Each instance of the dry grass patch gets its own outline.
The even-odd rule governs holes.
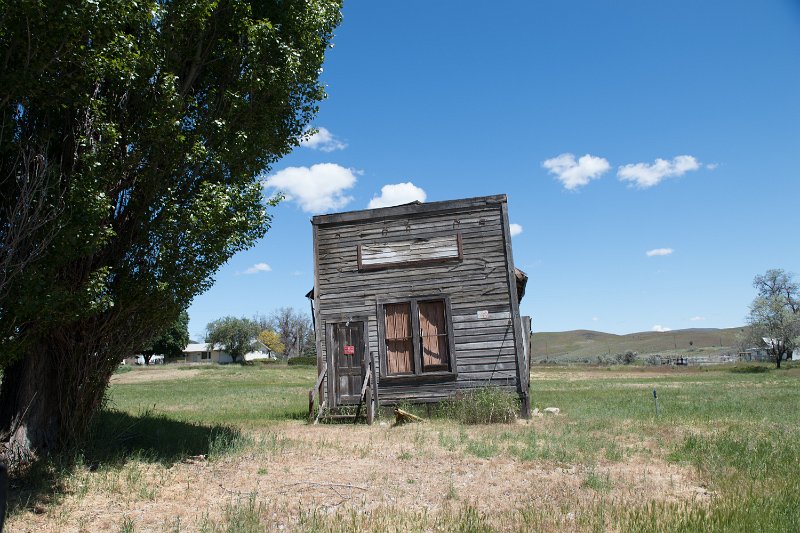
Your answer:
[[[166,368],[144,367],[135,369],[122,373],[114,374],[111,379],[111,384],[129,384],[144,383],[158,381],[167,381],[185,379],[191,379],[201,374],[203,369],[185,369],[169,366]]]
[[[259,513],[261,521],[295,527],[327,517],[351,513],[365,516],[377,509],[403,510],[408,519],[425,515],[432,518],[457,512],[464,506],[496,525],[525,507],[549,509],[557,515],[580,512],[582,502],[592,502],[598,495],[639,505],[652,501],[694,501],[708,497],[689,469],[656,459],[640,458],[620,464],[604,460],[590,466],[545,460],[522,460],[508,453],[508,446],[532,426],[475,426],[462,438],[462,427],[442,421],[398,427],[349,425],[311,426],[289,422],[276,425],[271,431],[248,434],[251,443],[239,451],[216,460],[190,459],[167,466],[134,460],[117,470],[77,470],[68,480],[62,500],[39,515],[34,509],[13,517],[10,531],[118,531],[123,517],[138,531],[171,531],[177,523],[186,531],[198,531],[204,525],[224,523],[234,504]],[[486,459],[471,452],[470,442],[498,441],[497,453]],[[457,444],[448,447],[449,438]],[[540,421],[543,427],[552,421]]]

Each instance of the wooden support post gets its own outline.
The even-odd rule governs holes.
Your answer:
[[[323,389],[322,384],[327,371],[323,370],[319,375],[314,387],[309,390],[309,412],[308,419],[309,423],[316,423],[319,419],[322,413],[323,406],[325,402],[323,399],[322,391]],[[315,396],[319,393],[320,410],[318,415],[314,418],[314,406]]]
[[[371,387],[373,396],[374,406],[374,410],[376,413],[379,408],[378,384],[377,377],[376,365],[375,360],[376,360],[376,356],[375,352],[370,352],[370,366],[372,381],[372,385]]]
[[[521,410],[521,417],[524,419],[530,419],[531,415],[530,394],[526,393],[522,395]]]
[[[367,390],[367,394],[366,398],[367,404],[367,421],[368,425],[372,425],[374,421],[375,409],[374,402],[372,398],[372,387],[370,386]]]
[[[356,423],[361,410],[362,403],[366,400],[369,404],[369,394],[368,394],[371,375],[369,371],[369,365],[370,364],[366,363],[364,369],[364,375],[363,384],[360,392],[359,401],[354,419],[354,423]]]
[[[308,415],[308,420],[309,424],[313,423],[314,419],[314,403],[315,389],[312,388],[308,394],[309,398],[308,407],[309,408]]]
[[[313,423],[316,424],[318,423],[321,417],[328,401],[324,400],[320,403],[319,411]]]

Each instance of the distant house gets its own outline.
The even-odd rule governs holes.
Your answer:
[[[204,343],[189,343],[183,351],[185,363],[212,363],[225,364],[232,363],[233,359],[229,353],[225,351],[225,347],[219,344],[211,345]],[[263,360],[272,360],[276,359],[275,355],[260,341],[255,341],[255,345],[256,349],[245,354],[244,361]]]
[[[738,353],[740,359],[744,361],[770,361],[772,357],[768,352],[767,348],[763,347],[753,346],[746,349]]]
[[[773,346],[780,344],[780,341],[767,337],[762,337],[762,346],[757,346],[751,347],[739,353],[740,358],[747,361],[773,361],[773,355],[769,353]],[[791,354],[787,355],[787,359],[790,359],[796,361],[800,360],[800,349],[795,349]]]

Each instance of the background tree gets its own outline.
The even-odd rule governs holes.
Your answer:
[[[214,321],[207,325],[205,342],[209,344],[209,351],[216,344],[231,356],[234,362],[243,362],[246,354],[255,349],[255,343],[261,330],[257,323],[246,318],[239,318],[227,316]]]
[[[271,353],[282,354],[284,353],[285,347],[281,340],[279,335],[273,330],[269,329],[265,329],[259,333],[258,340],[266,346]]]
[[[752,302],[747,320],[749,338],[758,345],[766,343],[769,352],[775,359],[776,367],[780,368],[782,358],[789,358],[796,347],[800,347],[800,286],[794,280],[794,274],[788,273],[781,269],[770,269],[763,276],[759,275],[754,278],[753,286],[757,289],[757,296]]]
[[[284,346],[283,355],[287,359],[305,354],[310,344],[314,344],[314,334],[310,315],[290,307],[282,307],[267,318],[263,317],[256,317],[256,321],[265,329],[270,329],[276,332]]]
[[[155,339],[152,344],[142,351],[148,365],[153,355],[158,354],[168,357],[180,357],[189,342],[189,332],[188,330],[189,318],[188,312],[184,310],[162,335]]]
[[[0,364],[4,377],[0,392],[0,441],[6,458],[17,461],[67,445],[82,435],[102,400],[110,377],[119,360],[152,341],[208,286],[220,265],[264,235],[270,224],[269,209],[278,199],[263,200],[260,177],[274,162],[298,145],[325,95],[318,78],[326,50],[341,16],[337,0],[185,0],[165,1],[0,0],[0,229],[0,246],[4,246],[20,205],[27,220],[23,257],[12,260],[14,279],[0,295]],[[25,192],[31,176],[41,176],[42,183]]]

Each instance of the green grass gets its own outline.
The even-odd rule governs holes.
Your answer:
[[[519,400],[517,394],[495,387],[482,387],[462,394],[451,400],[441,403],[437,411],[437,416],[448,418],[467,424],[479,424],[510,423],[516,419],[520,409]]]
[[[289,529],[307,531],[516,531],[562,530],[573,531],[800,531],[800,367],[773,370],[766,365],[652,371],[636,368],[587,371],[583,368],[540,367],[530,389],[533,407],[559,407],[562,415],[537,419],[531,424],[474,424],[469,420],[435,418],[415,427],[396,458],[402,464],[423,463],[431,448],[467,460],[519,462],[521,470],[540,464],[556,469],[575,469],[583,495],[566,508],[523,502],[513,511],[483,513],[471,505],[475,496],[451,483],[442,489],[442,508],[435,514],[379,505],[359,510],[275,509],[264,495],[243,495],[222,503],[222,512],[197,524],[174,524],[171,530],[222,532],[262,531],[275,526],[273,516],[294,513]],[[146,482],[137,469],[142,462],[170,465],[190,455],[207,455],[210,464],[230,454],[243,453],[264,462],[257,475],[268,477],[274,472],[271,460],[298,444],[284,436],[275,421],[305,418],[308,392],[315,379],[314,367],[275,365],[191,367],[192,372],[167,372],[171,369],[132,369],[108,390],[109,408],[99,417],[89,441],[71,458],[47,463],[49,481],[60,476],[67,480],[49,493],[83,494],[100,483],[109,494],[133,494],[144,502],[169,497],[165,487]],[[635,458],[692,471],[712,495],[708,501],[658,501],[633,505],[619,498],[620,482],[610,475],[612,468]],[[132,520],[121,513],[117,527],[121,531],[133,531]],[[379,447],[383,432],[399,430],[376,427],[369,431]],[[656,416],[652,390],[658,391],[660,414]],[[138,372],[149,372],[154,380],[135,380]],[[373,445],[365,442],[361,456],[366,457]],[[70,464],[84,465],[82,469],[71,470]]]
[[[605,528],[644,531],[800,531],[800,424],[800,369],[737,372],[723,367],[704,371],[678,371],[671,374],[649,375],[645,372],[630,371],[623,377],[603,378],[601,371],[589,380],[569,380],[569,372],[551,370],[531,385],[534,404],[559,406],[566,415],[562,429],[551,434],[525,434],[514,451],[524,460],[546,457],[587,464],[599,459],[622,460],[616,439],[651,440],[661,445],[658,452],[668,461],[693,467],[716,495],[708,507],[674,503],[659,503],[643,508],[630,509],[599,499],[591,516],[586,518],[587,529]],[[585,485],[595,488],[602,479],[596,472],[586,477]],[[657,388],[661,415],[656,417],[652,393]]]
[[[307,395],[316,378],[315,369],[304,366],[289,366],[285,364],[266,365],[208,365],[185,368],[196,371],[177,379],[113,384],[107,395],[109,408],[132,413],[148,410],[185,422],[213,425],[223,424],[245,429],[264,427],[277,420],[294,419],[305,419],[308,410]],[[137,370],[133,372],[159,372],[151,369]]]

